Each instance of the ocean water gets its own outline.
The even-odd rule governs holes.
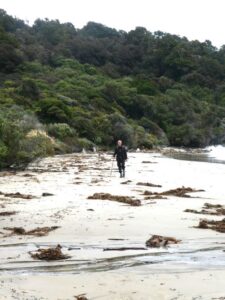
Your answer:
[[[207,151],[207,156],[210,158],[217,159],[215,160],[220,160],[225,162],[225,146],[223,145],[218,145],[214,146],[210,146],[204,149]]]
[[[225,146],[223,145],[217,145],[215,146],[209,146],[205,148],[201,149],[192,149],[168,148],[170,149],[163,154],[166,156],[172,158],[181,160],[196,161],[204,162],[215,163],[225,164]]]

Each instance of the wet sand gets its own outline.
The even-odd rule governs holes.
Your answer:
[[[195,229],[201,218],[220,220],[224,217],[199,215],[184,212],[185,208],[200,210],[205,202],[225,205],[223,176],[225,165],[202,162],[177,160],[165,157],[157,153],[129,153],[126,179],[120,179],[114,162],[112,175],[111,172],[112,161],[110,155],[84,154],[61,156],[44,159],[30,166],[28,170],[14,174],[0,174],[0,192],[5,193],[19,193],[35,196],[31,199],[25,199],[0,196],[0,212],[15,211],[15,216],[0,216],[1,227],[0,232],[1,243],[0,248],[0,299],[75,299],[75,296],[85,292],[87,299],[219,299],[225,296],[224,278],[225,272],[225,240],[225,234],[206,229]],[[179,244],[158,248],[149,248],[145,250],[104,251],[105,248],[128,247],[136,247],[145,248],[145,242],[154,234],[174,237],[183,241]],[[190,193],[191,198],[183,198],[170,196],[166,199],[144,200],[143,191],[160,192],[177,188],[182,186],[206,190],[202,192]],[[63,253],[70,255],[69,259],[51,262],[35,260],[30,256],[29,251],[34,251],[39,248],[52,247],[61,244]],[[141,206],[135,207],[126,204],[104,200],[88,200],[88,196],[102,192],[117,195],[130,196],[141,201]],[[28,231],[42,226],[61,226],[45,236],[11,235],[9,231],[2,229],[6,227],[22,227]],[[159,187],[138,186],[137,182],[147,182],[163,186]],[[49,193],[54,195],[43,197],[42,193]],[[125,184],[120,184],[128,180],[132,181]]]

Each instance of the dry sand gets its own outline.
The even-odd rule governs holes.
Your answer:
[[[0,232],[1,243],[0,248],[0,299],[75,299],[74,296],[85,293],[88,299],[214,299],[225,299],[224,277],[225,273],[225,234],[209,230],[196,229],[200,218],[220,220],[224,217],[197,215],[183,212],[187,208],[200,210],[205,202],[225,205],[225,189],[223,179],[225,165],[204,162],[184,161],[167,158],[155,153],[129,153],[126,179],[120,179],[114,162],[112,176],[110,170],[112,163],[110,155],[86,154],[59,156],[42,160],[30,166],[28,170],[14,174],[0,173],[0,191],[4,193],[19,193],[36,196],[32,199],[24,199],[0,196],[0,212],[9,211],[16,211],[17,215],[7,216],[0,216],[1,227]],[[104,248],[127,247],[145,247],[145,242],[153,234],[172,236],[183,241],[179,244],[165,248],[154,248],[146,250],[110,251],[103,251]],[[172,196],[162,200],[144,200],[143,191],[161,192],[183,186],[206,191],[190,194],[194,198],[181,198]],[[68,260],[50,262],[34,260],[28,253],[39,248],[52,247],[61,244],[63,253],[71,256]],[[142,201],[142,206],[134,207],[121,203],[103,200],[88,200],[87,197],[100,192],[133,197]],[[11,235],[3,227],[22,227],[28,231],[37,227],[52,226],[61,226],[43,237],[23,235]],[[136,185],[138,182],[149,182],[163,187],[148,187]],[[50,193],[55,195],[43,197],[42,193]],[[127,184],[120,184],[127,180],[132,180]]]

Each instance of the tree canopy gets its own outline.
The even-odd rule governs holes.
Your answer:
[[[15,146],[8,141],[14,139],[19,152],[18,157],[30,160],[24,152],[28,144],[29,130],[42,130],[54,140],[53,147],[56,151],[75,151],[81,148],[96,145],[107,148],[112,146],[116,139],[122,138],[129,147],[149,147],[165,144],[175,146],[200,147],[215,143],[224,143],[225,136],[225,46],[218,49],[212,45],[210,41],[201,42],[158,31],[150,32],[141,26],[129,32],[121,31],[91,21],[81,29],[76,29],[72,23],[61,23],[57,20],[37,19],[31,27],[21,20],[9,16],[4,10],[0,10],[0,104],[1,108],[0,123],[0,158],[1,166],[11,164],[15,155],[10,152]],[[29,124],[23,128],[18,125],[19,120]],[[45,152],[37,150],[34,156]],[[36,140],[43,142],[43,137]],[[47,146],[46,151],[53,151]],[[31,116],[24,120],[23,116]],[[17,133],[20,138],[15,140]]]

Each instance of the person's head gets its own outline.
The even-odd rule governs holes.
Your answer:
[[[122,140],[118,140],[117,143],[118,146],[122,146]]]

